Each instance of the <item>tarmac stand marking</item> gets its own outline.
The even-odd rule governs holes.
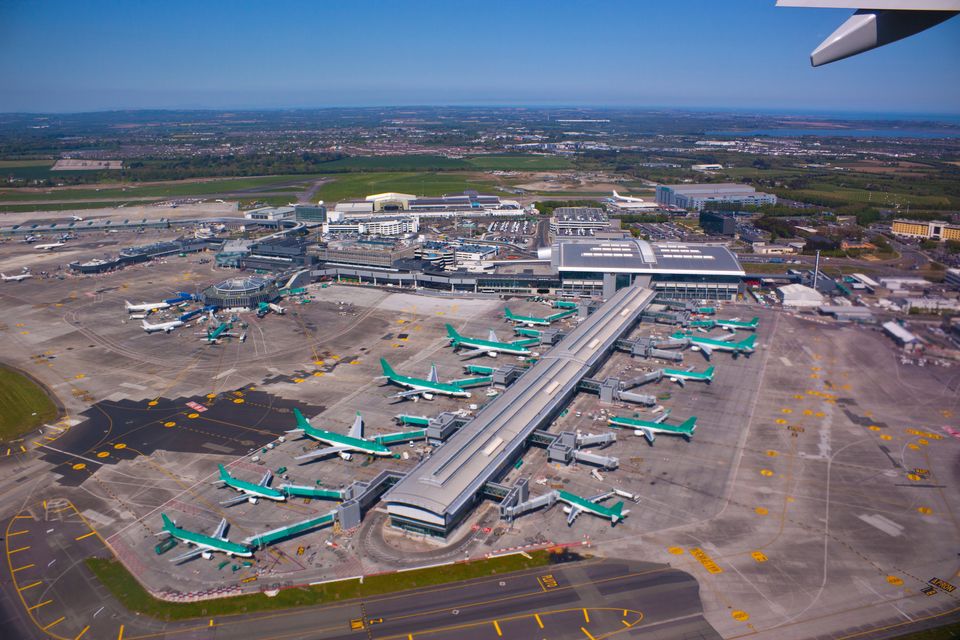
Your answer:
[[[723,569],[705,552],[699,548],[693,548],[689,550],[690,554],[702,564],[709,573],[714,574],[718,574],[723,572]]]

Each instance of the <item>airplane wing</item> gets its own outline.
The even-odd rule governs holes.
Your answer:
[[[572,505],[570,507],[570,512],[567,518],[567,525],[571,526],[579,515],[584,511],[580,508]]]
[[[296,457],[294,459],[299,461],[304,460],[308,460],[335,454],[346,451],[352,451],[353,449],[348,446],[332,446],[334,447],[329,447],[318,449]]]
[[[220,506],[226,507],[230,507],[239,504],[248,500],[249,496],[241,492],[240,494],[223,501],[219,502]]]
[[[460,354],[460,360],[467,360],[482,356],[486,354],[488,350],[480,349],[477,349]]]
[[[590,502],[597,503],[602,501],[614,495],[614,491],[607,491],[587,498]]]
[[[777,6],[831,8],[849,8],[858,10],[814,50],[810,57],[812,66],[816,67],[846,58],[906,38],[936,25],[960,13],[960,0],[777,0]]]
[[[422,394],[426,390],[416,389],[411,389],[409,390],[401,391],[391,396],[393,398],[404,399],[417,396]],[[426,391],[428,393],[430,391]]]
[[[431,363],[430,373],[429,371],[428,380],[430,382],[435,383],[439,382],[439,377],[436,365]]]
[[[218,525],[212,536],[212,537],[222,539],[224,538],[225,533],[227,526],[227,522],[226,518],[223,518]]]
[[[268,469],[258,484],[262,487],[266,487],[269,483],[273,475],[271,471]]]
[[[362,439],[363,435],[363,420],[359,412],[357,412],[354,422],[350,428],[348,432],[348,436],[352,438]]]
[[[675,380],[682,388],[685,387],[685,379],[681,377],[675,377]]]
[[[702,344],[697,344],[697,345],[701,350],[708,358],[712,355],[713,351],[713,348],[708,345]]]
[[[715,338],[715,339],[719,341],[728,342],[733,340],[737,338],[736,334],[732,334],[728,335],[725,335],[721,337]]]
[[[496,333],[494,329],[490,329],[488,335],[488,341],[495,342],[500,342],[499,338],[498,338]]]
[[[655,439],[654,431],[646,427],[639,427],[634,431],[640,433],[647,439],[649,443],[653,443]]]
[[[170,559],[170,563],[177,564],[182,563],[200,556],[203,552],[203,549],[199,548],[194,548],[185,553]]]

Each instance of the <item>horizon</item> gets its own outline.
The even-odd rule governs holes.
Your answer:
[[[688,0],[666,4],[608,3],[586,12],[575,2],[465,3],[454,6],[435,0],[419,0],[398,4],[364,1],[345,6],[288,1],[267,7],[250,3],[211,2],[199,6],[175,1],[162,7],[100,0],[79,6],[60,0],[41,5],[0,0],[0,81],[6,89],[0,97],[0,113],[52,114],[144,110],[271,110],[421,106],[675,108],[702,110],[786,110],[806,115],[814,111],[960,115],[960,20],[951,20],[914,37],[824,67],[810,68],[809,52],[851,14],[851,10],[778,8],[773,2]]]

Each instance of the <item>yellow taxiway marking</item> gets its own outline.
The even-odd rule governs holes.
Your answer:
[[[752,558],[759,563],[765,562],[768,560],[767,556],[763,553],[759,551],[756,551],[751,553]]]
[[[793,409],[788,408],[785,408],[781,409],[781,412],[785,414],[789,414],[793,412]]]
[[[156,406],[158,405],[158,401],[154,400],[152,400],[148,402],[148,406]]]
[[[53,600],[52,599],[48,599],[38,604],[32,606],[27,609],[27,611],[32,611],[53,602]]]
[[[907,475],[907,478],[912,481],[919,481],[921,480],[921,476],[912,473]]]
[[[85,633],[90,629],[89,625],[86,625],[81,631],[74,639],[75,640],[80,640]]]
[[[500,627],[497,621],[495,620],[494,619],[493,624],[493,625],[498,636],[502,636],[503,635]]]
[[[868,428],[869,430],[874,431],[880,431],[881,429],[882,428],[876,425],[870,425]]]
[[[21,591],[31,588],[38,585],[42,584],[42,581],[39,581],[39,580],[27,585],[19,588],[18,590]]]
[[[684,552],[682,547],[674,546],[669,548],[668,547],[668,552],[674,555],[680,555]]]
[[[238,404],[242,404],[246,401],[242,398],[235,398],[233,401],[233,403]],[[192,416],[194,414],[191,414],[191,418]]]
[[[85,463],[77,463],[73,465],[72,464],[72,469],[75,470],[79,471],[85,469],[86,467]]]
[[[723,572],[723,569],[705,552],[699,548],[693,548],[689,550],[690,554],[696,558],[706,569],[710,574],[718,574]]]
[[[30,532],[27,530],[22,530],[20,531],[12,532],[8,534],[8,538],[11,537],[18,535],[24,534]]]
[[[539,615],[540,614],[534,614],[535,621],[536,621],[539,627],[539,628],[543,629],[544,625]]]
[[[214,620],[211,618],[209,621],[209,627],[214,627]]]
[[[892,440],[892,436],[888,434],[882,434],[879,438],[885,441],[889,441]]]
[[[774,450],[767,450],[766,453],[767,456],[772,457],[776,457],[778,454],[778,452]]]
[[[580,629],[589,640],[596,640],[596,638],[592,635],[590,633],[585,627],[580,627]]]
[[[176,423],[172,421],[168,421],[163,424],[164,427],[169,428],[173,427],[177,424]]]
[[[191,413],[186,416],[190,419],[195,419],[199,417],[199,413]]]
[[[121,624],[119,630],[118,636],[118,640],[122,640],[124,631],[124,625]]]
[[[895,586],[899,586],[903,585],[904,581],[900,577],[893,575],[887,575],[886,579],[888,583]]]
[[[12,568],[12,573],[13,573],[26,569],[30,568],[35,566],[35,564],[29,564],[24,566],[13,569]]]
[[[45,631],[51,628],[56,625],[65,620],[65,616],[61,616],[60,618],[49,624],[41,628]]]
[[[736,620],[740,622],[746,622],[749,618],[749,614],[741,610],[735,610],[731,612],[731,616]]]
[[[105,451],[101,451],[96,454],[96,457],[101,458],[105,458],[109,456],[109,452]]]
[[[589,615],[586,608],[583,608],[582,610],[584,617],[586,623],[589,624],[590,620]]]
[[[766,477],[770,477],[773,475],[773,471],[768,469],[760,469],[760,474]]]
[[[768,513],[768,509],[764,507],[760,506],[762,507],[757,507],[753,510],[759,515],[767,515]]]
[[[82,535],[75,538],[75,540],[79,541],[91,536],[95,535],[95,531],[91,531],[87,533]]]
[[[119,450],[125,449],[128,446],[124,443],[117,443],[114,445],[114,449]]]
[[[8,551],[8,555],[11,555],[18,552],[30,549],[30,546],[25,546],[12,550]]]
[[[930,508],[925,506],[922,506],[917,508],[918,512],[924,515],[928,515],[932,513],[934,511]]]

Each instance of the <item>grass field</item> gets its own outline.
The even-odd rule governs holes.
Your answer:
[[[482,173],[468,172],[448,172],[426,173],[398,172],[377,172],[340,175],[334,177],[333,181],[324,185],[319,189],[317,197],[328,202],[335,202],[352,198],[359,198],[372,194],[386,192],[394,192],[407,193],[422,196],[434,196],[460,192],[470,189],[487,192],[495,189],[498,183]]]
[[[5,179],[9,177],[25,180],[41,180],[50,177],[51,173],[50,168],[54,165],[54,160],[0,160],[0,178]]]
[[[9,440],[18,437],[44,423],[52,421],[57,417],[58,411],[54,403],[40,386],[19,372],[0,365],[0,439]]]
[[[179,620],[203,616],[209,617],[294,608],[376,595],[506,573],[546,565],[552,562],[551,554],[546,551],[538,551],[530,554],[530,559],[515,555],[391,574],[366,577],[362,585],[357,579],[308,587],[285,589],[272,599],[259,593],[195,603],[170,603],[153,598],[119,562],[113,559],[90,558],[85,561],[87,566],[110,591],[112,595],[131,611],[164,620]]]
[[[468,170],[472,167],[465,160],[432,155],[410,155],[408,156],[378,156],[368,157],[360,156],[350,157],[324,163],[318,166],[325,172],[360,170],[373,171],[378,170],[401,171],[459,170]]]

